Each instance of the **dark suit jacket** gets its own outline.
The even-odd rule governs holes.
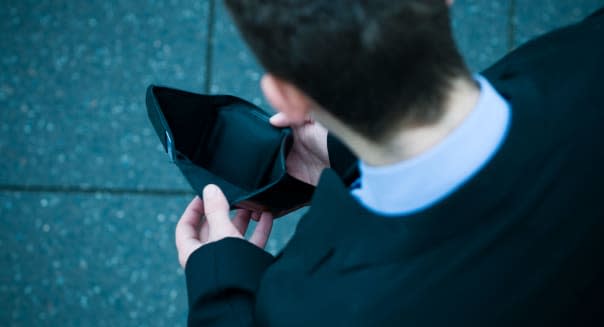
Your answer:
[[[604,210],[601,201],[604,157],[604,13],[530,42],[508,55],[483,74],[512,104],[512,122],[505,141],[493,159],[475,176],[454,193],[430,208],[405,217],[385,218],[367,210],[350,196],[346,185],[355,175],[355,158],[332,138],[328,144],[333,167],[323,173],[308,213],[299,223],[295,235],[280,254],[275,257],[243,240],[225,239],[200,248],[189,259],[186,270],[190,309],[189,324],[203,326],[260,326],[375,325],[415,326],[572,325],[583,326],[601,323],[604,300],[602,292]]]

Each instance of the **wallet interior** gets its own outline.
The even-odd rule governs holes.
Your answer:
[[[248,103],[227,98],[207,97],[173,89],[157,87],[152,91],[168,126],[175,149],[175,160],[189,162],[206,170],[198,174],[219,176],[234,187],[246,192],[256,190],[275,182],[285,173],[285,167],[278,167],[279,161],[275,159],[283,149],[283,130],[270,127],[267,114]],[[188,171],[195,167],[187,167]],[[188,179],[193,184],[194,180]]]
[[[195,153],[191,159],[194,163],[202,166],[212,173],[224,177],[227,181],[238,185],[248,191],[270,184],[272,166],[281,144],[281,134],[278,130],[257,128],[258,124],[267,123],[253,111],[240,108],[240,105],[234,104],[220,109],[207,133],[202,134],[195,149]],[[255,149],[266,149],[261,154]]]
[[[271,211],[276,218],[309,203],[315,187],[286,174],[286,158],[293,144],[293,136],[290,128],[275,128],[269,122],[269,115],[254,105],[240,98],[227,95],[203,95],[166,87],[152,85],[147,88],[146,102],[149,118],[169,157],[177,166],[197,194],[201,195],[205,186],[209,184],[216,184],[222,189],[232,209],[239,208],[257,211]]]

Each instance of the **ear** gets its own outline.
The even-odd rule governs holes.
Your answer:
[[[314,101],[302,91],[294,85],[287,81],[279,78],[269,73],[264,75],[261,80],[261,87],[265,96],[270,104],[279,112],[283,113],[293,125],[302,125],[307,119],[313,106]]]

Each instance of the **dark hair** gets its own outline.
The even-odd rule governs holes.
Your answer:
[[[372,140],[381,140],[396,128],[401,120],[415,124],[426,124],[436,121],[441,115],[441,108],[453,77],[468,77],[469,73],[456,47],[451,31],[448,7],[444,0],[224,0],[241,33],[267,71],[296,85],[337,118]]]

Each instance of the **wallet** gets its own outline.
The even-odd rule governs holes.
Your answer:
[[[275,218],[308,204],[314,191],[314,186],[303,182],[289,175],[286,170],[286,157],[293,144],[293,135],[291,129],[273,127],[269,122],[270,116],[260,108],[238,97],[227,95],[203,95],[166,87],[152,85],[147,88],[146,98],[147,112],[152,124],[171,161],[177,166],[197,194],[201,196],[203,188],[209,184],[215,184],[221,188],[232,209],[239,208],[260,211],[271,211]]]

